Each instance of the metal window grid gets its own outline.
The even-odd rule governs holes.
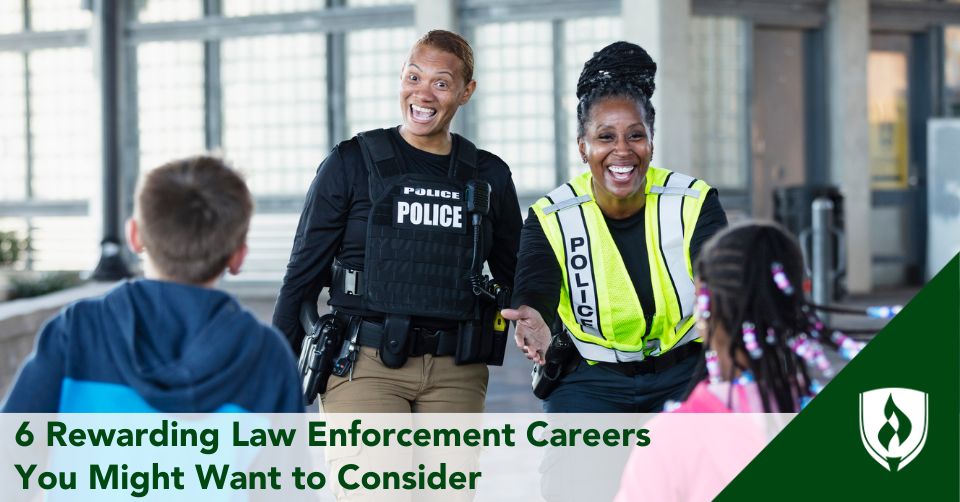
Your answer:
[[[99,118],[96,107],[91,51],[85,48],[40,49],[29,54],[27,69],[30,91],[27,98],[29,110],[29,180],[27,196],[32,199],[47,200],[96,200],[99,196],[99,187],[96,183],[100,158],[99,146],[96,133]],[[75,216],[31,218],[27,220],[30,241],[29,266],[39,270],[84,270],[96,263],[100,221],[85,214]]]
[[[28,65],[31,85],[30,104],[30,122],[32,141],[32,174],[33,196],[40,199],[89,199],[99,192],[98,180],[100,153],[97,131],[99,119],[96,103],[92,56],[88,49],[80,48],[43,50],[31,53]]]
[[[376,6],[399,5],[409,5],[414,3],[414,0],[346,0],[345,5],[352,7],[369,7]]]
[[[581,162],[577,141],[577,121],[576,112],[578,101],[576,97],[576,85],[585,62],[597,51],[609,44],[621,39],[622,23],[619,17],[598,17],[575,20],[568,20],[563,23],[563,84],[559,112],[563,114],[566,126],[561,146],[566,149],[567,167],[565,174],[561,166],[561,173],[567,179],[582,173],[589,168]]]
[[[139,170],[144,172],[157,167],[170,159],[203,153],[205,149],[204,139],[203,46],[198,42],[152,42],[137,46],[138,73],[137,78],[139,157]]]
[[[247,174],[247,182],[255,195],[281,194],[302,195],[313,176],[316,165],[327,152],[326,96],[325,89],[325,39],[323,35],[301,34],[232,39],[222,41],[222,70],[224,133],[223,144],[225,155]]]
[[[194,19],[198,19],[203,17],[203,0],[150,0],[141,4],[141,6],[135,17],[140,22],[157,22],[180,21]]]
[[[298,12],[321,9],[325,8],[326,0],[221,0],[223,3],[223,14],[226,16],[247,16],[263,14],[272,14],[288,12]]]
[[[748,144],[747,131],[748,117],[746,72],[748,63],[745,50],[748,34],[743,21],[737,18],[707,17],[694,16],[691,25],[691,71],[692,81],[691,108],[693,132],[693,158],[694,170],[715,186],[745,189],[748,183]]]
[[[289,251],[303,194],[316,166],[334,141],[359,130],[396,123],[396,71],[414,37],[412,0],[292,0],[280,3],[225,0],[151,0],[140,5],[118,49],[126,51],[125,81],[131,85],[122,123],[136,131],[124,147],[128,178],[170,159],[221,145],[226,156],[247,173],[259,206],[250,234],[252,249],[247,271],[237,279],[278,281]],[[461,114],[467,135],[509,162],[522,198],[526,203],[581,169],[575,147],[575,81],[583,62],[594,50],[619,37],[619,1],[605,0],[600,2],[467,0],[457,3],[462,22],[477,54],[478,93]],[[21,79],[7,84],[28,87],[19,93],[30,96],[29,78],[22,67],[41,48],[76,46],[88,52],[85,25],[67,23],[47,35],[25,32],[0,40],[0,49],[18,54],[6,62]],[[30,221],[9,216],[18,212],[4,206],[16,193],[0,190],[0,225],[6,228],[34,226],[38,245],[59,229],[79,228],[56,221],[64,211],[86,215],[89,196],[56,204],[38,201],[14,209],[33,215]],[[32,126],[12,118],[0,127],[0,142],[16,143],[0,153],[30,159],[32,135],[17,136]],[[21,30],[30,16],[3,10],[0,32]],[[32,161],[21,160],[19,193],[25,192]],[[279,124],[276,133],[257,135],[268,124]],[[0,112],[31,115],[29,111],[9,108]],[[97,229],[86,229],[87,235],[99,235]],[[747,138],[741,123],[740,142]],[[230,52],[245,46],[246,54]],[[340,77],[329,72],[341,68]]]
[[[76,0],[30,0],[30,26],[33,31],[47,31],[90,28],[92,21],[92,16],[90,11],[83,8],[82,3]]]
[[[401,118],[398,101],[398,92],[400,84],[400,72],[409,47],[416,39],[415,30],[408,28],[397,28],[393,29],[365,30],[346,34],[347,54],[346,63],[347,67],[346,86],[347,128],[351,136],[361,131],[398,124]]]
[[[0,167],[0,200],[20,200],[26,198],[26,171],[27,167],[26,136],[24,58],[20,53],[0,53]]]
[[[552,22],[495,23],[476,26],[473,38],[478,86],[471,112],[473,133],[479,146],[497,154],[510,166],[518,192],[522,194],[544,193],[554,186],[555,168],[553,84]]]
[[[24,22],[22,6],[23,8],[22,0],[5,0],[0,2],[0,34],[15,33],[22,31]]]

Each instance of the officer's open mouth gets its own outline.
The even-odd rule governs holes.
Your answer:
[[[414,120],[419,121],[425,122],[431,120],[436,114],[436,109],[421,107],[416,105],[410,104],[410,111],[411,115]]]
[[[636,167],[635,165],[612,165],[608,166],[608,170],[615,181],[625,181],[629,180],[632,174]]]

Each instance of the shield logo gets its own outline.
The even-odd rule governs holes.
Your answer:
[[[883,388],[860,393],[860,430],[862,443],[872,458],[889,471],[894,472],[901,470],[913,460],[921,451],[926,441],[928,424],[928,393],[906,388]]]

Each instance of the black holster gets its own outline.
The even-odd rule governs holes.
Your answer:
[[[546,362],[542,365],[535,363],[531,372],[533,393],[540,399],[546,399],[559,384],[563,377],[573,371],[582,358],[573,343],[568,332],[564,329],[552,337],[551,342],[544,356]]]
[[[333,314],[329,314],[319,317],[315,305],[308,302],[301,305],[301,322],[307,334],[303,339],[298,367],[302,380],[302,386],[304,402],[308,405],[313,403],[317,396],[325,393],[328,380],[333,368],[334,361],[343,343],[347,325],[344,321]]]

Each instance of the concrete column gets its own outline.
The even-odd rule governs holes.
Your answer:
[[[692,141],[690,47],[689,35],[691,20],[690,0],[621,0],[622,31],[624,40],[638,44],[648,51],[658,65],[656,80],[656,90],[652,99],[656,112],[653,165],[697,176],[701,174],[692,172]]]
[[[416,0],[415,5],[415,26],[418,37],[433,29],[443,29],[456,32],[459,32],[457,13],[457,0]]]
[[[872,289],[871,260],[871,180],[869,160],[869,139],[867,97],[867,62],[869,51],[869,0],[830,0],[828,9],[827,36],[828,83],[830,175],[832,182],[839,186],[844,196],[844,211],[846,238],[847,287],[852,293],[868,292]]]

